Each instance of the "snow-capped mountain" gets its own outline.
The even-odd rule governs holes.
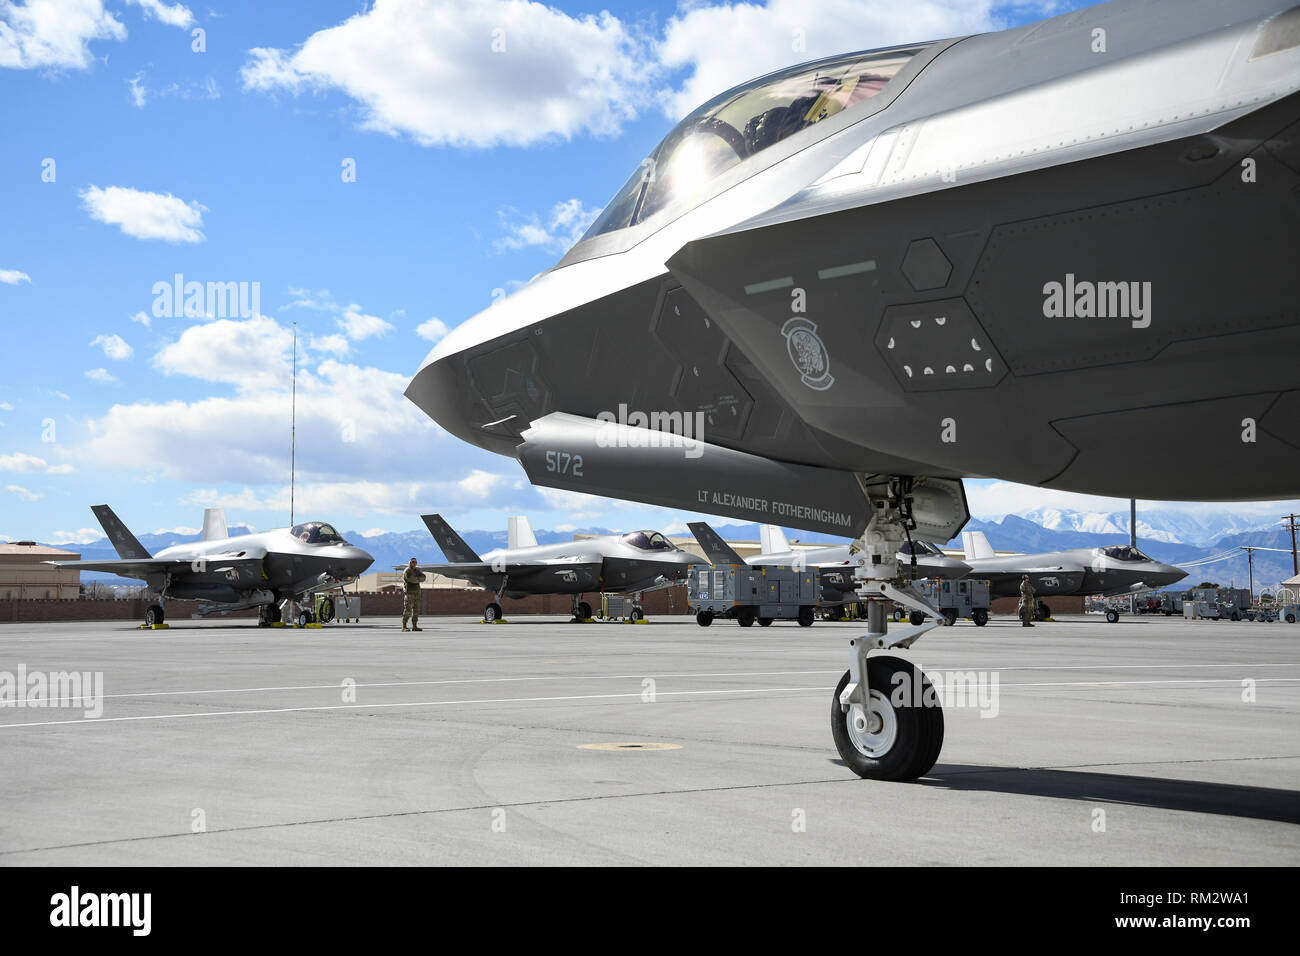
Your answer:
[[[1258,531],[1270,531],[1279,527],[1278,519],[1265,519],[1249,514],[1234,514],[1228,509],[1209,511],[1203,514],[1171,509],[1144,509],[1138,508],[1137,534],[1139,541],[1206,546],[1225,536]],[[1087,512],[1062,509],[1044,508],[1013,513],[1017,516],[1051,531],[1065,531],[1092,534],[1129,534],[1129,512]],[[986,516],[982,520],[1000,521],[1006,515]]]

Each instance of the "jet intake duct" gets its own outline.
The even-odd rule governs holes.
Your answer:
[[[533,422],[522,434],[524,440],[515,453],[532,484],[856,538],[869,521],[869,505],[854,473],[773,460],[673,434],[555,412]]]

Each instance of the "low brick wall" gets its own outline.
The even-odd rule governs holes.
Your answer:
[[[82,621],[87,620],[143,620],[146,608],[153,602],[148,599],[115,600],[111,599],[2,599],[0,603],[0,622]],[[423,589],[421,593],[421,614],[429,616],[450,615],[481,615],[484,608],[492,599],[492,592],[474,589]],[[502,604],[504,616],[536,614],[568,615],[572,604],[570,595],[536,595],[517,600],[504,599]],[[646,615],[688,614],[686,590],[684,586],[645,593],[642,606]],[[364,617],[401,616],[404,596],[396,591],[360,592]],[[167,617],[176,620],[189,619],[198,608],[198,601],[172,600],[167,603]],[[226,617],[256,618],[256,610],[232,611]],[[599,595],[587,595],[585,599],[595,609],[599,609]]]
[[[1047,604],[1053,614],[1084,614],[1084,598],[1080,596],[1050,596],[1039,599]],[[1018,614],[1019,597],[994,598],[991,605],[991,613],[1014,615]]]

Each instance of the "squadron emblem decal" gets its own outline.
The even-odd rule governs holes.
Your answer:
[[[816,325],[804,317],[795,317],[787,321],[780,332],[786,340],[789,355],[804,384],[814,390],[827,390],[834,382],[834,376],[829,373],[829,355],[822,341],[816,332]]]

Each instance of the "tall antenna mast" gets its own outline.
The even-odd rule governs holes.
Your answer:
[[[294,502],[296,467],[296,320],[293,324],[293,374],[291,386],[291,493],[290,526],[294,524]]]

